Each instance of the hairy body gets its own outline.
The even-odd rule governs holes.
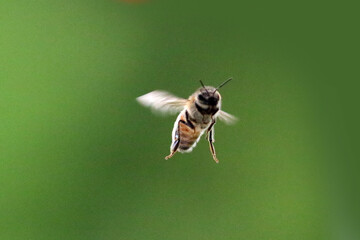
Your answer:
[[[187,99],[178,98],[164,91],[153,91],[138,98],[138,101],[142,104],[151,108],[156,111],[173,113],[180,112],[174,124],[174,127],[172,133],[172,142],[170,148],[170,154],[164,158],[169,159],[177,152],[191,152],[196,145],[202,135],[206,132],[210,147],[211,152],[214,160],[218,163],[218,161],[213,143],[214,141],[214,126],[217,118],[226,122],[227,123],[232,123],[236,118],[229,114],[221,110],[221,97],[218,92],[218,88],[208,86],[200,88]],[[220,87],[225,84],[223,83]]]

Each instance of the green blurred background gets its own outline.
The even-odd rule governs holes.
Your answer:
[[[346,80],[353,63],[341,64],[351,56],[357,56],[356,50],[348,46],[358,41],[352,35],[356,21],[354,8],[329,2],[267,2],[153,1],[138,4],[107,0],[52,1],[39,0],[35,1],[1,1],[0,13],[0,239],[127,239],[195,239],[262,239],[358,239],[359,197],[354,193],[358,187],[354,160],[351,152],[355,145],[350,139],[354,135],[342,103],[355,101],[356,90]],[[136,103],[135,98],[152,90],[163,89],[185,98],[199,87],[199,78],[209,85],[215,86],[231,76],[235,79],[221,90],[224,110],[240,118],[236,125],[228,126],[220,122],[216,126],[216,147],[220,164],[215,164],[203,138],[191,154],[177,154],[169,161],[163,160],[169,151],[172,127],[176,116],[159,117]]]

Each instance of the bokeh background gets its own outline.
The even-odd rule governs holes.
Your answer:
[[[0,240],[26,239],[118,239],[122,240],[179,239],[254,239],[358,239],[359,207],[357,165],[354,157],[356,130],[349,126],[359,120],[346,114],[358,108],[356,101],[357,91],[350,71],[358,65],[350,59],[357,56],[356,19],[356,8],[351,5],[326,2],[291,2],[177,1],[123,1],[101,0],[21,1],[1,1],[0,13]],[[209,85],[216,86],[230,76],[234,80],[221,90],[224,110],[238,117],[239,121],[231,127],[220,122],[216,124],[216,147],[220,164],[215,164],[204,138],[191,154],[177,154],[169,161],[163,160],[169,151],[172,127],[176,116],[159,117],[136,103],[135,98],[155,89],[163,89],[185,98],[199,87],[199,78]]]

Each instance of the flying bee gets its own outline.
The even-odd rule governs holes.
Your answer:
[[[182,99],[164,91],[158,90],[153,91],[137,98],[139,103],[156,111],[164,113],[176,113],[180,112],[174,124],[174,127],[172,133],[172,142],[170,148],[170,154],[164,158],[169,159],[177,152],[191,152],[205,131],[212,156],[215,162],[218,163],[214,146],[214,126],[217,119],[221,120],[228,124],[233,123],[236,119],[234,116],[221,110],[221,96],[218,90],[232,79],[232,77],[224,82],[218,87],[205,86],[200,79],[201,87],[187,99]]]

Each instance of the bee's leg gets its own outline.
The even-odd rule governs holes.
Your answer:
[[[216,163],[219,163],[219,161],[216,156],[216,152],[213,144],[214,140],[213,139],[213,129],[209,131],[208,139],[211,153],[212,153],[213,158]]]
[[[207,130],[206,136],[207,140],[209,136],[209,133],[212,129],[214,124],[215,124],[216,121],[214,119],[210,125]]]
[[[177,141],[176,139],[172,145],[171,151],[170,155],[166,156],[165,159],[167,160],[173,156],[176,152],[179,146],[180,141],[178,138]]]
[[[214,120],[209,127],[207,133],[211,153],[212,153],[213,158],[216,163],[219,163],[219,161],[216,156],[216,152],[213,144],[214,140],[215,142],[214,137],[214,132],[213,125],[215,124],[215,120]]]
[[[164,158],[167,160],[173,156],[176,152],[179,146],[180,142],[179,130],[179,126],[178,124],[177,131],[176,129],[174,140],[171,147],[171,151],[169,155]]]
[[[178,123],[174,138],[174,140],[171,147],[171,151],[170,155],[166,156],[165,158],[166,160],[172,157],[176,152],[180,144],[180,124],[184,124],[185,125],[191,129],[193,129],[195,133],[195,127],[194,125],[189,118],[189,114],[188,111],[185,111],[185,121],[182,119],[179,120]]]

